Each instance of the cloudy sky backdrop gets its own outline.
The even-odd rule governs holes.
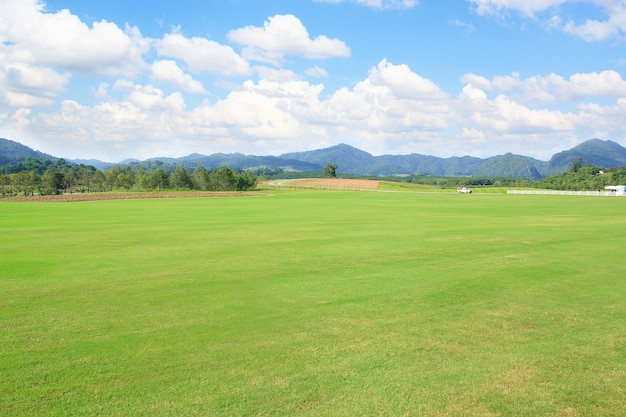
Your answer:
[[[179,0],[171,3],[142,0],[110,0],[103,2],[76,0],[0,0],[0,135],[56,156],[71,158],[95,158],[113,162],[128,158],[238,152],[268,156],[347,143],[376,155],[419,153],[444,157],[469,155],[483,157],[511,152],[543,159],[593,137],[626,143],[626,0]]]

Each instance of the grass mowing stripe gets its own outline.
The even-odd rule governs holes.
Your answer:
[[[300,191],[255,198],[103,201],[67,204],[1,203],[2,256],[0,280],[0,415],[269,415],[336,416],[369,415],[623,415],[626,364],[623,263],[619,261],[625,242],[623,200],[554,196],[509,196],[500,194],[402,193]]]

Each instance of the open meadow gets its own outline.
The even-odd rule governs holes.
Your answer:
[[[626,198],[441,193],[356,191],[276,190],[243,197],[156,199],[68,202],[0,202],[0,416],[626,416]]]

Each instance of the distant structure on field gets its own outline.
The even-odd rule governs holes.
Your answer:
[[[626,185],[619,185],[615,186],[607,186],[606,185],[605,190],[607,190],[615,192],[615,195],[624,196],[626,196]]]

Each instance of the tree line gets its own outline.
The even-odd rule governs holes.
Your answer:
[[[113,166],[103,171],[87,165],[69,164],[63,159],[55,161],[41,161],[30,158],[20,163],[19,170],[14,166],[0,168],[0,197],[16,196],[49,195],[68,193],[97,192],[108,192],[118,190],[128,191],[132,190],[143,191],[178,190],[227,191],[242,191],[254,189],[258,181],[256,175],[251,171],[240,171],[231,169],[225,166],[208,170],[201,166],[191,171],[179,165],[170,174],[160,167],[150,171],[142,167],[138,169],[127,166]]]
[[[328,163],[324,172],[285,173],[281,168],[261,168],[243,171],[231,169],[225,166],[208,170],[201,166],[191,170],[181,166],[172,166],[154,161],[147,165],[116,165],[102,171],[88,165],[67,163],[64,159],[50,160],[28,158],[18,163],[0,167],[0,197],[42,195],[49,195],[67,193],[125,191],[193,190],[212,191],[242,191],[254,189],[258,182],[257,175],[267,178],[288,178],[330,176],[336,172],[336,165]],[[412,182],[432,185],[444,188],[455,186],[509,186],[561,190],[601,190],[608,185],[626,184],[626,167],[606,169],[587,163],[578,158],[569,165],[567,172],[536,180],[516,178],[462,177],[434,177],[412,176],[394,178],[390,177],[365,177],[368,178]],[[343,175],[348,178],[356,176]]]
[[[603,190],[605,186],[614,185],[622,185],[626,184],[626,168],[624,167],[605,169],[592,164],[587,163],[583,164],[582,159],[578,158],[568,166],[568,171],[563,173],[551,176],[534,182],[534,186],[538,188],[558,190],[581,190],[590,191]]]

